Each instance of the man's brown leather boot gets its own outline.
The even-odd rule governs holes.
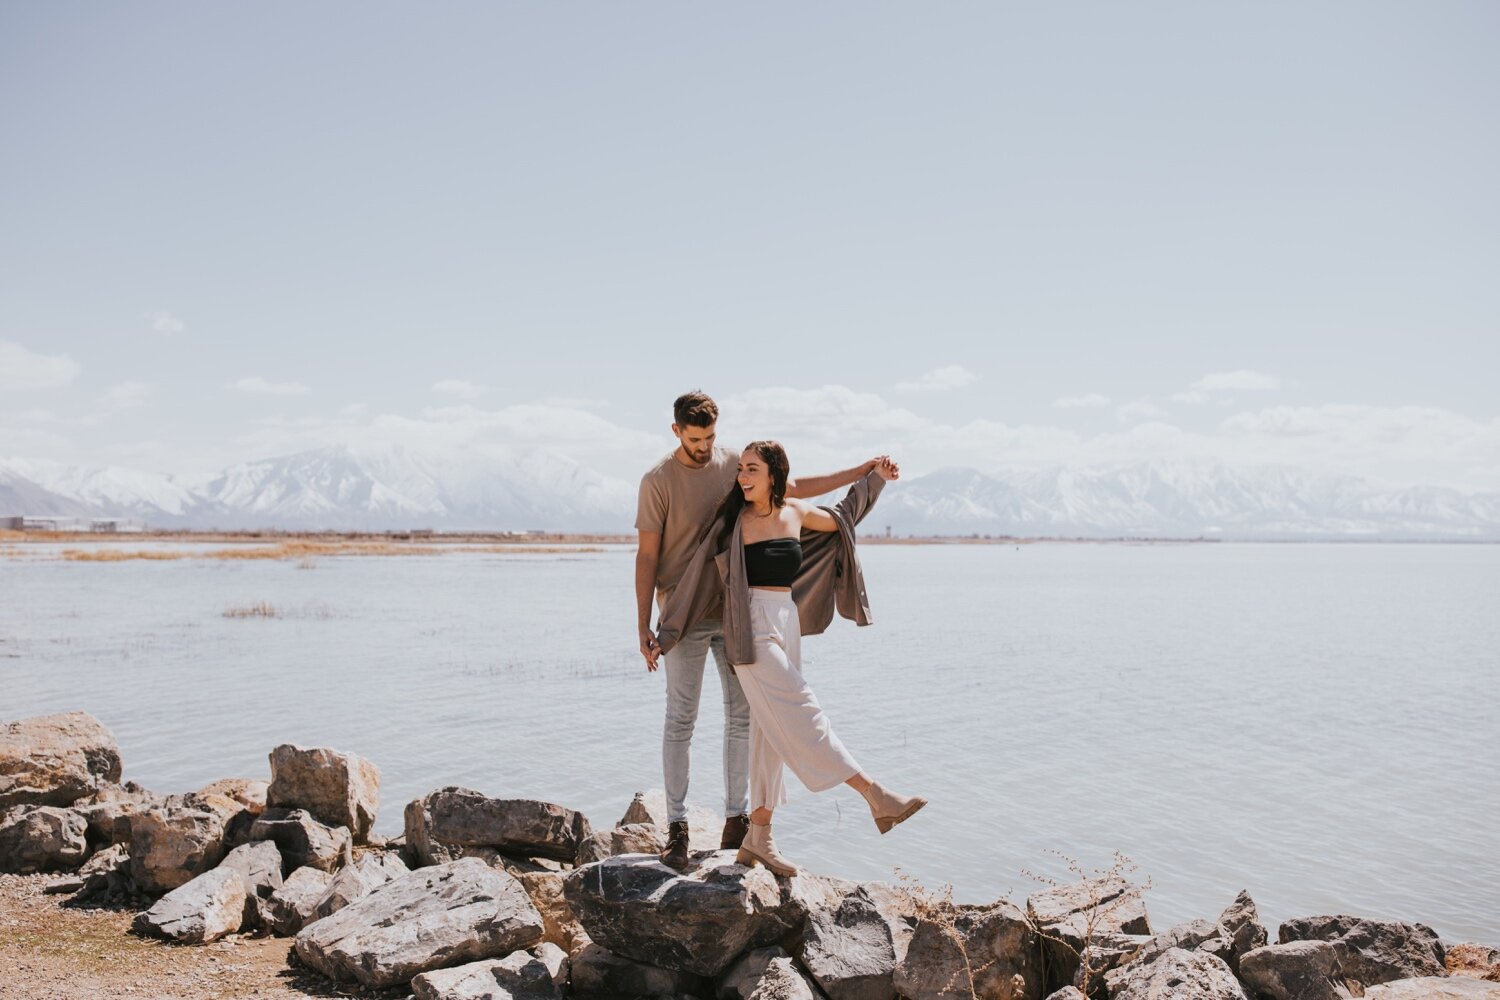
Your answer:
[[[733,849],[737,850],[741,846],[749,828],[749,820],[746,815],[728,817],[725,822],[721,838],[720,850]]]
[[[670,822],[666,849],[659,856],[662,863],[679,872],[687,868],[689,853],[689,824],[685,821]]]

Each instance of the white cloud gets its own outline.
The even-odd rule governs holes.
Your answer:
[[[1114,416],[1117,422],[1122,424],[1139,423],[1143,421],[1156,420],[1167,416],[1166,412],[1148,399],[1142,398],[1123,404],[1116,408]]]
[[[444,394],[453,395],[466,400],[476,399],[487,391],[486,387],[462,380],[454,379],[439,380],[431,386],[432,391]]]
[[[608,408],[610,405],[609,401],[600,399],[589,399],[573,397],[553,396],[541,400],[539,405],[573,409],[580,409],[587,410]]]
[[[100,395],[100,404],[107,409],[114,410],[134,409],[144,405],[155,395],[155,386],[149,383],[137,381],[124,381],[109,387]]]
[[[1246,369],[1242,369],[1230,372],[1211,373],[1195,381],[1189,389],[1172,395],[1172,401],[1193,404],[1206,403],[1227,393],[1238,391],[1263,391],[1274,390],[1280,387],[1280,380],[1277,376]]]
[[[272,395],[303,395],[311,391],[308,386],[298,383],[272,383],[259,376],[241,378],[227,387],[246,393]]]
[[[149,320],[154,331],[165,335],[172,335],[180,333],[186,329],[183,321],[171,313],[165,310],[160,310],[150,315]]]
[[[36,353],[15,342],[0,340],[0,391],[19,391],[57,388],[70,384],[82,369],[68,354],[46,355]]]
[[[973,383],[977,377],[962,366],[950,365],[929,371],[915,381],[904,381],[897,383],[895,387],[897,392],[906,393],[935,391],[956,389]]]
[[[1062,397],[1054,400],[1050,405],[1054,408],[1062,409],[1079,408],[1094,408],[1106,406],[1111,402],[1111,398],[1095,393],[1085,395]]]

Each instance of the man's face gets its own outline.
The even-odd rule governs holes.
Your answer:
[[[710,459],[716,436],[716,425],[705,427],[688,426],[684,427],[674,423],[671,430],[678,438],[684,453],[695,465],[705,465]]]

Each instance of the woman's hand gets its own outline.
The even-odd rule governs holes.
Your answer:
[[[874,461],[874,466],[872,471],[876,471],[886,481],[899,479],[899,465],[887,456],[879,456]]]

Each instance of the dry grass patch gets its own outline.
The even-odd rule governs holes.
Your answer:
[[[64,549],[59,558],[72,561],[115,562],[139,559],[150,560],[174,560],[189,557],[189,553],[160,550],[120,550],[100,549],[94,550]]]
[[[279,617],[279,613],[275,607],[268,602],[262,601],[252,605],[241,607],[231,607],[223,613],[224,617],[233,618],[274,618]]]

